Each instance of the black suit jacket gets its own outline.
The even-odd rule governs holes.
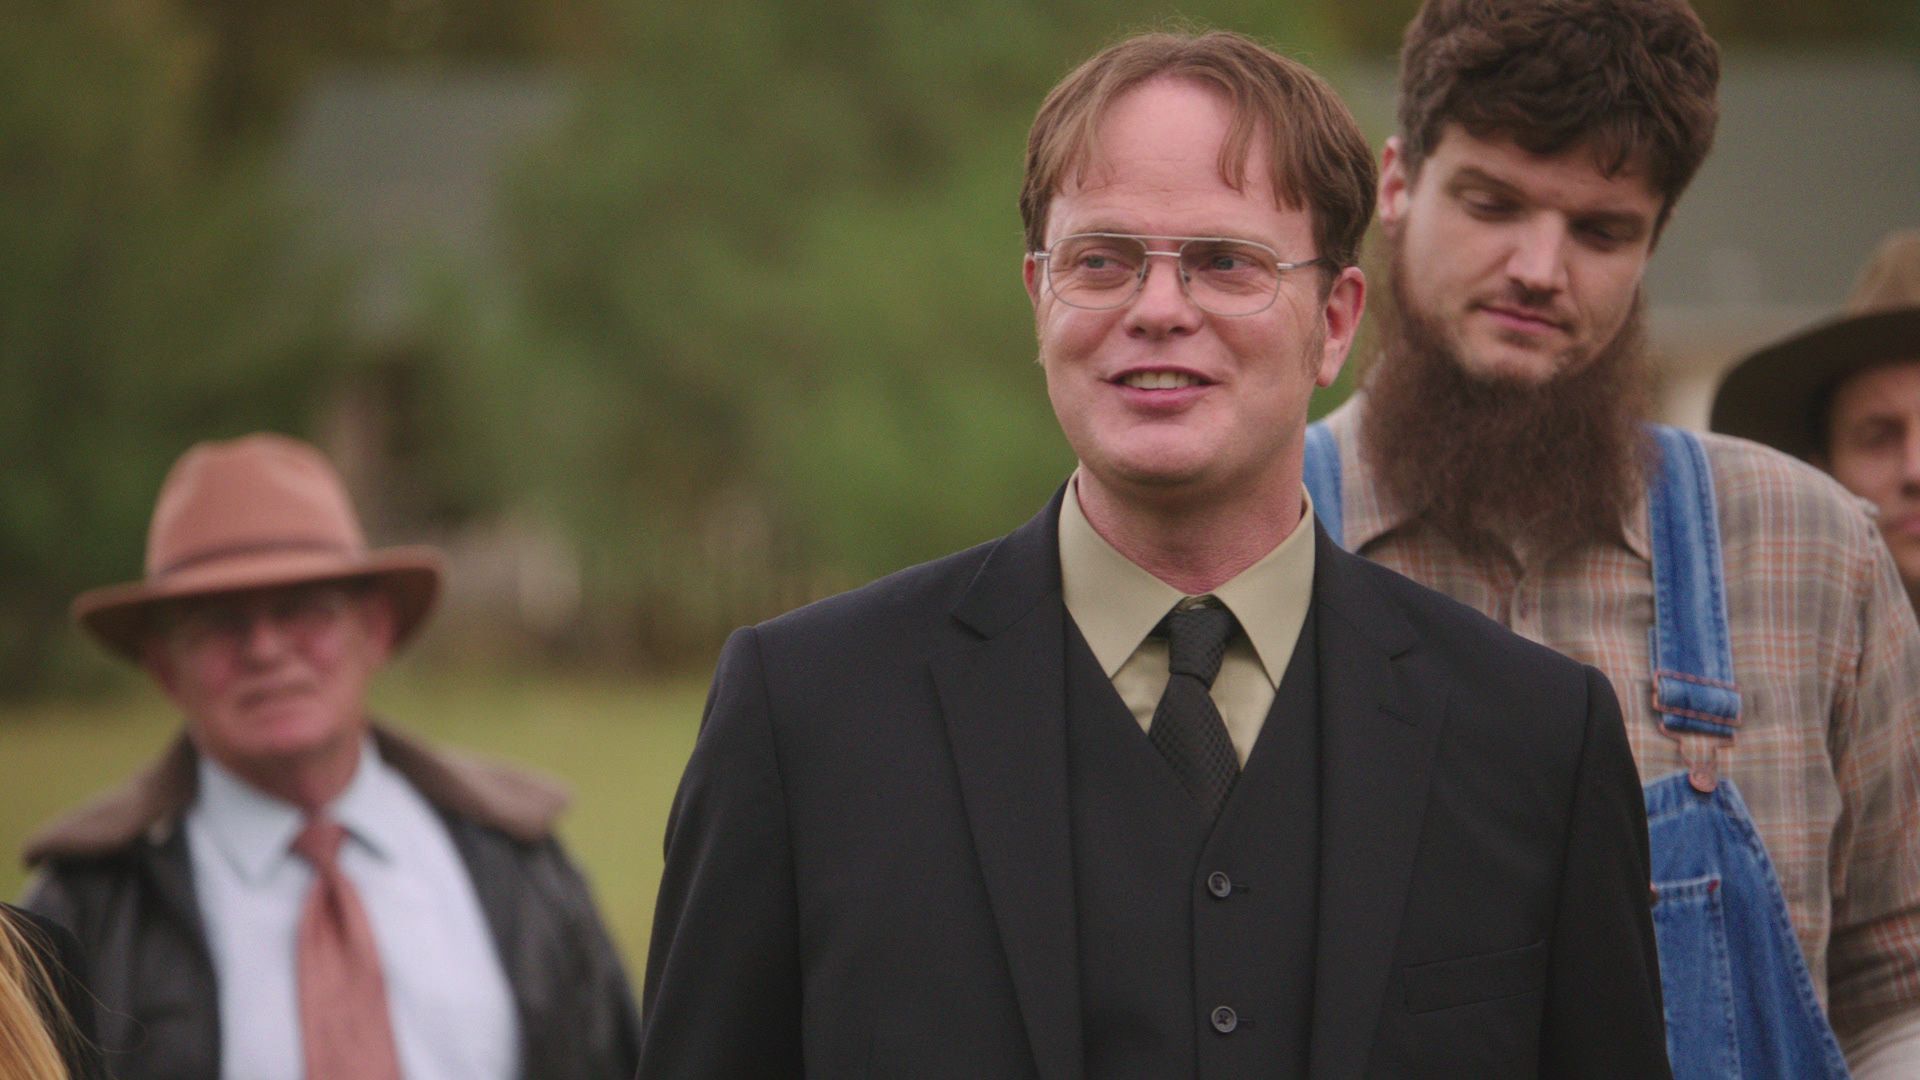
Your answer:
[[[672,809],[643,1006],[642,1077],[1083,1077],[1082,1026],[1065,754],[1064,664],[1067,618],[1059,589],[1056,498],[1040,515],[1006,538],[902,573],[734,634],[721,654],[699,739]],[[1453,601],[1339,549],[1318,533],[1314,590],[1322,711],[1322,860],[1311,1047],[1312,1077],[1666,1076],[1642,795],[1614,697],[1601,674],[1527,642]]]

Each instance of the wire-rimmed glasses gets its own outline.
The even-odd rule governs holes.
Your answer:
[[[195,597],[170,602],[162,611],[161,627],[171,642],[188,651],[211,650],[236,654],[250,638],[257,623],[263,622],[304,647],[339,627],[356,595],[364,586],[349,582],[321,582],[238,593]]]
[[[1284,272],[1328,263],[1324,257],[1294,262],[1283,261],[1275,250],[1255,241],[1221,237],[1148,236],[1116,233],[1078,233],[1061,238],[1045,251],[1031,252],[1029,256],[1044,263],[1047,283],[1060,302],[1087,310],[1107,310],[1127,305],[1143,290],[1153,256],[1176,258],[1180,283],[1185,295],[1201,310],[1223,317],[1251,316],[1267,309],[1275,301]],[[1151,248],[1149,241],[1177,245],[1173,250]]]

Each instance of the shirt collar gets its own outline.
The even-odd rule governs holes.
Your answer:
[[[1088,522],[1077,500],[1077,474],[1063,499],[1058,530],[1064,603],[1108,678],[1113,677],[1184,594],[1133,563],[1111,546]],[[1291,533],[1266,555],[1212,592],[1233,614],[1247,634],[1270,683],[1277,686],[1293,653],[1312,592],[1314,553],[1311,503],[1303,488],[1306,511]]]
[[[242,879],[257,885],[291,854],[291,844],[305,824],[305,816],[297,807],[257,789],[203,753],[197,757],[198,785],[194,810],[221,855]],[[328,813],[347,830],[348,836],[383,861],[394,851],[390,807],[393,783],[405,783],[380,758],[371,739],[365,740],[355,772],[346,789],[328,808]]]
[[[1376,539],[1404,525],[1414,517],[1415,509],[1392,497],[1383,484],[1375,483],[1360,454],[1359,425],[1365,393],[1357,390],[1348,400],[1326,417],[1324,421],[1334,437],[1340,458],[1345,465],[1341,482],[1344,537],[1336,538],[1347,550],[1357,552]]]
[[[1635,502],[1622,523],[1622,541],[1635,556],[1651,565],[1652,559],[1650,532],[1649,502],[1644,493]]]
[[[381,758],[371,738],[364,741],[359,766],[352,781],[329,808],[330,815],[345,828],[350,836],[383,862],[393,856],[399,839],[394,823],[403,820],[398,802],[402,795],[397,789],[406,782]]]
[[[1343,478],[1343,548],[1357,553],[1378,538],[1404,526],[1416,516],[1418,510],[1393,497],[1383,484],[1377,483],[1361,458],[1359,424],[1364,405],[1365,391],[1357,391],[1325,419],[1334,436],[1342,461],[1360,474],[1357,484]],[[1621,539],[1627,549],[1643,561],[1651,562],[1647,501],[1643,494],[1627,513],[1622,523]]]

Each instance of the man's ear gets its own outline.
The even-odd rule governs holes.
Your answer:
[[[1396,231],[1404,218],[1414,177],[1408,171],[1402,138],[1396,135],[1388,139],[1383,149],[1377,192],[1377,212],[1382,227],[1390,232]]]
[[[161,634],[150,629],[141,638],[138,648],[137,663],[170,699],[174,697],[178,678],[174,658]]]
[[[1031,303],[1037,308],[1039,302],[1042,277],[1038,260],[1031,254],[1024,256],[1023,265],[1023,281]]]
[[[1355,340],[1364,309],[1366,286],[1364,274],[1359,267],[1342,268],[1329,287],[1322,305],[1325,334],[1315,373],[1316,385],[1323,388],[1331,385],[1340,372]]]
[[[371,648],[374,652],[375,667],[384,665],[392,656],[396,642],[397,628],[396,606],[391,595],[383,588],[373,587],[356,597],[356,605]]]

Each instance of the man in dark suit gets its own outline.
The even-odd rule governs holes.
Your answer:
[[[1301,485],[1303,431],[1312,387],[1331,383],[1349,350],[1365,297],[1355,253],[1372,209],[1372,158],[1350,115],[1317,75],[1241,37],[1218,34],[1134,37],[1097,55],[1055,87],[1033,125],[1021,203],[1030,251],[1024,264],[1048,392],[1080,467],[1040,514],[1009,536],[734,634],[720,660],[701,735],[674,806],[644,998],[643,1077],[1666,1076],[1641,790],[1606,680],[1411,582],[1338,551],[1315,525]]]

